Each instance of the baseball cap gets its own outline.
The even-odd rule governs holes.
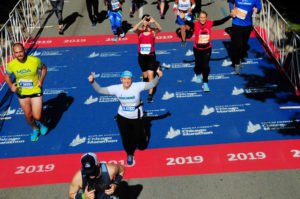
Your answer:
[[[132,72],[131,72],[127,70],[125,71],[123,71],[120,76],[123,78],[124,77],[128,77],[132,78],[133,76]]]
[[[91,152],[84,154],[81,158],[82,169],[82,173],[86,175],[96,175],[98,171],[98,162],[97,157],[95,153],[89,153]]]

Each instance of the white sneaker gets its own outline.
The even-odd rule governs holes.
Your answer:
[[[121,38],[124,38],[125,37],[125,33],[123,31],[120,35]]]

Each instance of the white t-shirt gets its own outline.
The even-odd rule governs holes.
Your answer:
[[[118,109],[118,114],[126,118],[131,119],[137,119],[138,117],[138,109],[140,110],[140,117],[144,116],[143,115],[143,110],[141,105],[137,110],[136,106],[137,107],[140,103],[140,92],[144,90],[145,90],[145,82],[139,82],[135,83],[131,83],[133,84],[128,89],[124,89],[123,85],[122,84],[109,86],[107,87],[109,94],[115,95],[119,101],[120,105]]]

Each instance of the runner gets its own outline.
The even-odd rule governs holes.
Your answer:
[[[116,192],[117,186],[119,185],[123,178],[125,170],[124,166],[117,164],[107,163],[109,164],[98,162],[97,154],[93,153],[85,153],[81,158],[81,163],[82,167],[81,170],[77,171],[73,177],[68,191],[69,199],[117,199]]]
[[[25,50],[24,46],[20,43],[15,43],[13,46],[13,53],[14,59],[8,63],[5,76],[5,80],[9,87],[11,91],[17,94],[20,105],[24,113],[27,122],[33,129],[31,136],[31,141],[37,141],[40,133],[42,135],[46,135],[48,128],[40,122],[42,119],[42,113],[43,97],[42,86],[47,72],[47,68],[45,64],[38,58],[33,56],[28,56],[25,54]],[[16,79],[16,82],[12,82],[11,75],[14,75]]]
[[[165,6],[166,0],[158,0],[157,3],[158,4],[157,7],[159,10],[160,15],[160,19],[165,19]]]
[[[232,64],[235,68],[235,72],[238,76],[240,74],[241,62],[244,62],[246,57],[248,57],[248,41],[251,33],[253,29],[253,24],[252,17],[253,13],[257,13],[260,12],[261,8],[261,1],[259,0],[229,0],[229,6],[234,6],[230,9],[235,11],[236,14],[237,15],[233,16],[232,25],[232,31],[231,35],[232,43]]]
[[[180,32],[179,34],[181,38],[182,42],[181,41],[181,46],[186,46],[186,31],[188,31],[192,28],[191,27],[193,20],[192,10],[195,8],[196,4],[195,5],[195,0],[175,0],[173,8],[173,10],[176,14],[177,17],[176,22],[180,27]]]
[[[88,15],[92,25],[92,27],[95,27],[99,19],[99,0],[86,0],[86,5],[88,13]]]
[[[122,84],[114,85],[106,87],[101,87],[94,79],[93,72],[88,78],[89,82],[91,83],[95,91],[99,93],[104,94],[115,95],[119,101],[120,105],[118,109],[118,113],[116,118],[118,126],[121,136],[124,148],[127,154],[127,164],[132,166],[134,159],[134,153],[137,147],[139,149],[144,149],[148,142],[148,137],[146,134],[143,114],[143,110],[141,101],[140,96],[141,91],[147,90],[153,88],[158,84],[160,78],[158,74],[151,82],[141,82],[133,83],[133,74],[129,71],[125,71],[121,73],[121,79]]]
[[[141,21],[135,25],[132,29],[134,32],[138,34],[138,62],[140,67],[142,71],[143,79],[145,81],[152,81],[154,78],[156,70],[160,70],[156,60],[155,47],[155,37],[157,33],[161,32],[162,29],[158,22],[153,19],[150,15],[144,15]],[[153,100],[154,89],[149,89],[149,92],[147,100],[148,102],[152,102]],[[151,27],[151,24],[153,24],[157,27]],[[142,25],[141,29],[139,27]]]
[[[50,0],[50,2],[53,8],[53,12],[54,11],[56,16],[58,20],[58,32],[60,35],[64,34],[63,25],[63,14],[62,16],[64,4],[64,0]]]
[[[230,19],[231,15],[224,18],[220,20],[207,20],[207,16],[208,16],[207,12],[203,11],[201,11],[200,10],[199,17],[194,23],[194,43],[193,48],[195,59],[195,64],[194,71],[195,75],[194,78],[196,83],[202,83],[202,77],[203,79],[203,89],[206,93],[207,92],[211,91],[208,85],[208,78],[210,71],[209,61],[211,56],[212,49],[211,38],[211,28],[214,26],[220,25],[224,23]]]
[[[112,30],[114,35],[113,41],[118,41],[118,36],[122,37],[121,38],[125,37],[125,33],[122,28],[122,5],[123,1],[121,0],[104,0],[105,4],[107,7],[108,11],[108,15],[111,25]]]

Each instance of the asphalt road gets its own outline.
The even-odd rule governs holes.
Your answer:
[[[177,199],[185,198],[190,199],[194,198],[201,199],[280,199],[300,199],[300,170],[281,170],[278,171],[244,172],[217,174],[213,174],[156,178],[138,179],[131,179],[124,182],[122,187],[126,189],[128,194],[125,198],[154,199],[168,198],[173,199]],[[68,24],[65,31],[65,36],[108,34],[112,34],[109,24],[107,19],[93,27],[92,27],[87,14],[85,0],[66,0],[63,14]],[[68,184],[63,184],[47,185],[31,187],[23,187],[7,189],[0,189],[0,199],[38,199],[42,198],[57,199],[62,199],[67,198]],[[175,17],[171,9],[173,5],[172,1],[168,3],[170,7],[166,15],[166,19],[160,20],[156,6],[156,2],[149,2],[143,6],[143,11],[140,15],[146,13],[151,14],[161,25],[166,32],[173,31],[178,27],[175,24]],[[202,9],[208,11],[210,19],[219,19],[228,14],[228,8],[227,1],[223,0],[217,0],[214,2],[207,0],[203,0],[202,5]],[[44,28],[41,32],[40,37],[55,36],[59,36],[56,29],[57,23],[56,18],[53,14],[47,21]],[[128,0],[124,5],[123,12],[124,20],[129,24],[133,25],[139,21],[138,12],[134,18],[129,18],[129,11],[130,1]],[[226,24],[217,28],[225,28],[230,26],[230,21]],[[101,0],[100,6],[100,10],[106,10]]]

